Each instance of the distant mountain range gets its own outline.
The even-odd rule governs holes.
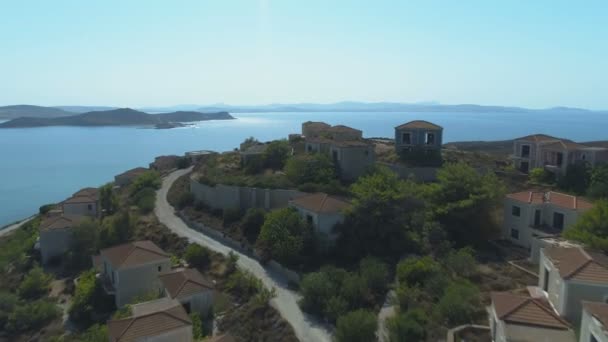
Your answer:
[[[366,103],[362,102],[347,101],[329,104],[302,103],[294,104],[276,104],[245,106],[236,106],[223,104],[207,105],[187,104],[163,107],[148,107],[136,108],[139,112],[152,113],[167,113],[179,111],[214,112],[246,113],[271,112],[454,112],[485,113],[489,112],[530,113],[557,112],[566,113],[587,113],[591,112],[608,114],[608,111],[592,111],[578,108],[558,107],[543,109],[531,109],[519,107],[493,106],[487,106],[471,104],[449,105],[443,105],[436,102],[405,103],[383,102]],[[26,105],[16,105],[12,106],[0,107],[0,119],[12,119],[20,117],[47,118],[65,117],[95,111],[106,111],[119,109],[117,107],[101,106],[66,106],[46,107]]]
[[[68,116],[52,117],[20,117],[0,124],[0,128],[20,128],[33,127],[56,126],[156,126],[159,128],[168,128],[176,126],[180,123],[210,120],[225,120],[234,119],[229,113],[225,112],[205,113],[193,111],[182,111],[160,114],[150,114],[127,108],[102,111],[93,111],[85,113]]]

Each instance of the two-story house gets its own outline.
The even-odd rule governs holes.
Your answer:
[[[129,317],[120,319],[113,319],[107,322],[109,339],[110,342],[141,342],[145,341],[156,342],[189,342],[193,341],[193,332],[192,321],[182,306],[179,301],[168,298],[162,298],[157,300],[131,305],[131,314]]]
[[[566,174],[568,165],[580,162],[587,162],[592,166],[602,162],[608,162],[608,148],[600,147],[594,147],[581,144],[572,141],[543,134],[535,134],[515,139],[514,141],[512,157],[515,167],[522,172],[526,173],[535,168],[543,168],[554,173],[559,176]]]
[[[336,196],[332,196],[324,193],[316,193],[296,198],[289,201],[289,206],[296,209],[301,217],[314,228],[315,232],[326,236],[330,239],[335,239],[336,235],[333,229],[336,224],[343,222],[344,218],[344,211],[351,205],[348,201],[342,198]]]
[[[583,302],[583,309],[580,330],[579,342],[608,342],[608,304],[597,302]]]
[[[332,126],[324,122],[319,122],[307,121],[302,124],[301,134],[306,138],[314,138],[319,137]]]
[[[579,197],[552,191],[547,192],[525,191],[506,195],[504,202],[504,221],[502,233],[503,238],[526,248],[531,248],[534,240],[540,237],[556,236],[566,229],[575,224],[579,216],[593,206],[590,202]]]
[[[539,269],[539,287],[545,292],[548,299],[558,314],[572,322],[579,321],[582,309],[582,301],[606,302],[608,298],[608,256],[602,253],[593,252],[579,247],[570,248],[558,247],[548,247],[541,250]]]
[[[101,270],[101,276],[104,287],[109,294],[113,294],[115,297],[116,306],[120,307],[131,302],[135,297],[148,294],[152,292],[160,294],[164,291],[163,285],[158,276],[171,270],[171,266],[170,255],[166,253],[152,242],[147,240],[133,242],[101,250],[99,257],[94,257],[97,268]]]
[[[165,289],[165,293],[167,297],[178,300],[184,307],[188,313],[193,312],[197,312],[205,316],[209,313],[213,303],[214,292],[215,284],[210,280],[204,277],[198,270],[190,268],[181,268],[160,275],[159,277]]]
[[[73,194],[72,196],[61,203],[63,213],[66,215],[77,216],[87,216],[96,217],[100,214],[99,195],[99,190],[96,188],[84,188]]]
[[[400,154],[404,151],[409,151],[416,149],[440,151],[442,144],[442,136],[443,128],[440,126],[430,122],[422,120],[414,120],[395,127],[395,148],[397,153]]]
[[[492,341],[497,342],[575,342],[575,335],[571,325],[558,314],[544,297],[540,296],[534,297],[530,294],[522,295],[504,292],[492,292],[491,297],[491,305],[487,308]]]
[[[59,258],[65,254],[69,249],[71,241],[72,229],[74,227],[87,217],[81,216],[56,215],[52,216],[44,217],[39,227],[39,241],[42,264],[47,264],[51,261]]]

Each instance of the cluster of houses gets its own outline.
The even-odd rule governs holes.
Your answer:
[[[569,342],[576,341],[577,331],[581,342],[593,342],[608,341],[608,256],[562,238],[561,233],[574,225],[582,214],[593,207],[593,203],[583,198],[553,191],[525,191],[505,195],[502,238],[530,251],[530,261],[538,266],[538,285],[518,292],[497,292],[491,294],[491,304],[488,308],[490,328],[492,340],[497,342],[518,341],[536,341]],[[546,169],[559,177],[566,174],[568,165],[586,161],[593,165],[607,160],[607,149],[585,146],[568,140],[537,134],[514,140],[514,164],[520,171],[525,172],[538,167]]]
[[[116,308],[121,308],[141,298],[154,297],[158,299],[131,305],[129,317],[107,321],[110,342],[129,341],[175,341],[184,342],[193,341],[193,325],[189,313],[196,312],[206,318],[210,313],[214,299],[215,283],[193,268],[173,266],[170,255],[150,241],[136,241],[100,250],[100,255],[92,256],[93,264],[105,292],[114,297]],[[47,265],[53,261],[60,258],[69,250],[73,228],[85,220],[96,220],[102,215],[98,188],[86,188],[77,192],[44,215],[40,227],[39,247],[43,264]],[[115,186],[127,186],[149,169],[136,168],[115,176]],[[235,341],[230,335],[219,335],[210,340],[229,342]]]

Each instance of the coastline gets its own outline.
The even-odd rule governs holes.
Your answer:
[[[18,229],[19,228],[36,217],[36,214],[11,224],[4,226],[0,228],[0,237],[3,237]]]

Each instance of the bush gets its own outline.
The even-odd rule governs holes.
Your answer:
[[[265,210],[260,208],[251,208],[247,210],[247,211],[241,222],[241,228],[243,235],[245,235],[249,242],[254,243],[257,239],[261,228],[264,223],[265,218],[266,214]]]
[[[55,204],[46,204],[39,207],[39,214],[43,215],[46,214],[55,207]]]
[[[397,278],[400,283],[412,286],[418,286],[423,285],[423,283],[433,275],[441,271],[439,264],[429,256],[423,257],[410,257],[400,262],[397,266]]]
[[[285,162],[289,156],[291,152],[291,148],[286,140],[276,140],[278,141],[273,141],[268,144],[263,156],[265,166],[272,169],[277,170],[283,169]]]
[[[154,210],[156,197],[156,193],[155,189],[148,187],[142,189],[134,195],[133,200],[142,213],[148,214]]]
[[[205,336],[203,328],[202,319],[200,314],[196,312],[194,312],[190,314],[190,318],[192,322],[192,330],[193,336],[195,340],[199,340],[201,339]]]
[[[14,310],[17,305],[19,300],[17,296],[11,293],[7,292],[0,292],[0,328],[4,327],[10,315]]]
[[[377,259],[372,257],[367,257],[362,259],[359,266],[359,272],[363,280],[368,287],[377,294],[382,294],[386,289],[389,279],[389,271],[387,265],[383,263]]]
[[[160,174],[155,171],[146,171],[135,179],[132,184],[130,190],[131,196],[136,194],[143,189],[146,188],[158,189],[161,185],[161,181]]]
[[[239,221],[243,216],[242,210],[234,208],[230,208],[228,209],[224,209],[222,214],[223,222],[225,225]]]
[[[543,168],[535,168],[531,170],[530,169],[529,176],[530,181],[539,184],[547,183],[551,183],[552,182],[554,178],[553,174]]]
[[[259,292],[263,285],[260,279],[259,279],[249,272],[236,269],[236,271],[231,274],[228,278],[226,283],[226,287],[229,291],[238,296],[242,298],[249,298]]]
[[[192,192],[188,191],[181,194],[178,199],[177,204],[178,209],[183,209],[186,207],[190,206],[194,203],[195,199],[194,195]]]
[[[585,194],[586,193],[591,181],[592,170],[589,163],[583,162],[585,163],[570,164],[567,166],[565,175],[559,179],[558,183],[558,187],[566,191],[573,192],[579,195]]]
[[[107,342],[109,340],[107,326],[103,324],[95,324],[87,329],[84,333],[79,336],[78,341],[87,342]]]
[[[325,305],[329,300],[329,299],[337,294],[336,285],[331,280],[326,272],[314,272],[305,275],[300,282],[300,292],[302,296],[299,304],[305,311],[319,314],[325,312]]]
[[[177,168],[180,169],[185,169],[189,167],[192,163],[191,159],[188,157],[182,157],[178,159],[177,164]]]
[[[208,266],[211,260],[210,253],[208,249],[196,243],[191,243],[186,249],[184,254],[184,258],[189,264],[194,266],[198,268],[204,268]]]
[[[31,298],[37,298],[46,294],[47,294],[50,288],[50,284],[52,280],[52,276],[45,273],[43,271],[40,267],[37,266],[30,270],[19,286],[18,291],[20,297],[28,299]]]
[[[292,264],[297,260],[304,245],[304,236],[310,229],[295,210],[291,208],[284,208],[273,211],[266,215],[265,221],[261,228],[256,244],[266,257],[275,259],[281,263],[288,264]]]
[[[454,282],[448,286],[438,304],[438,310],[445,322],[446,322],[450,325],[458,325],[472,322],[480,307],[479,291],[474,285],[469,282],[463,281],[465,282]]]
[[[591,173],[591,179],[589,188],[588,193],[591,197],[598,198],[608,198],[608,164],[598,166],[594,167]]]
[[[409,310],[413,308],[418,307],[424,298],[425,294],[419,287],[410,287],[404,284],[400,284],[396,291],[396,296],[398,300],[400,308],[403,310]]]
[[[399,342],[422,341],[426,340],[426,330],[427,316],[424,311],[418,309],[400,313],[389,319],[387,323],[389,332],[388,341],[393,342]]]
[[[578,219],[574,226],[564,231],[564,236],[565,238],[581,242],[592,248],[604,250],[603,251],[608,253],[608,200],[600,200],[595,203],[594,207],[582,214]]]
[[[32,330],[41,328],[49,322],[58,317],[60,313],[58,308],[53,302],[46,300],[39,300],[32,302],[27,302],[22,305],[17,306],[13,312],[9,316],[6,325],[6,330],[12,332],[16,332]]]
[[[336,178],[336,172],[334,164],[330,158],[323,154],[315,154],[313,155],[307,154],[293,157],[288,160],[285,166],[285,172],[288,178],[296,184],[303,184],[307,183],[320,184],[328,184]]]
[[[336,327],[335,338],[337,342],[372,342],[376,341],[377,319],[373,313],[365,310],[358,310],[349,313],[338,318]]]
[[[463,248],[458,250],[451,250],[444,259],[443,263],[447,269],[451,271],[454,276],[459,276],[467,278],[472,276],[476,273],[477,265],[471,248]]]
[[[90,270],[82,273],[78,280],[72,300],[71,304],[68,310],[70,317],[73,321],[85,324],[90,323],[94,321],[95,312],[110,311],[113,307],[113,301],[109,301],[103,290],[101,285],[95,275],[95,270]]]

